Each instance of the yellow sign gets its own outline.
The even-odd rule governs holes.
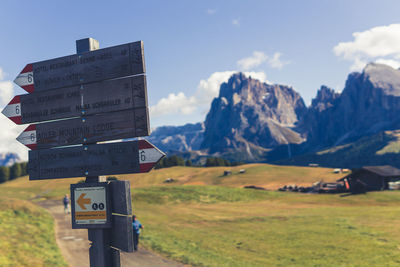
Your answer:
[[[75,206],[75,224],[101,224],[106,223],[107,219],[106,210],[107,210],[106,197],[106,192],[105,187],[82,187],[78,188],[75,188],[74,192]]]

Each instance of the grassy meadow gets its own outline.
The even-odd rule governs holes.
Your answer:
[[[0,266],[8,266],[12,267],[19,266],[67,266],[59,250],[55,241],[54,224],[52,216],[43,209],[27,201],[1,196],[0,201]]]
[[[389,191],[347,196],[291,193],[270,190],[264,191],[241,188],[245,185],[254,185],[275,189],[285,184],[309,185],[317,180],[332,181],[340,178],[344,174],[333,174],[332,169],[276,166],[264,164],[253,164],[244,166],[203,168],[175,167],[166,169],[154,170],[147,174],[116,176],[120,179],[131,180],[134,212],[145,227],[141,237],[141,245],[163,255],[181,262],[197,266],[400,266],[400,205],[400,192]],[[17,196],[37,212],[41,210],[30,203],[46,198],[60,198],[69,191],[69,184],[78,182],[82,178],[29,182],[26,177],[0,185],[0,194],[4,198]],[[52,241],[47,239],[48,248],[54,256],[59,252],[51,247]],[[232,170],[232,176],[223,176],[223,170]],[[174,183],[163,183],[166,178],[174,178]],[[1,258],[11,252],[0,252]],[[239,169],[246,169],[246,173],[240,174]],[[61,260],[56,262],[62,267]],[[59,258],[53,256],[54,262]]]

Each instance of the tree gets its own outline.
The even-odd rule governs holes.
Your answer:
[[[189,158],[187,161],[186,159],[185,166],[191,167],[192,166],[192,162]]]
[[[8,179],[9,181],[10,174],[10,170],[9,168],[5,166],[1,166],[0,169],[0,183],[3,183],[7,181]]]
[[[220,166],[231,166],[231,163],[227,160],[226,160],[222,158],[215,157],[211,158],[207,158],[205,165],[205,167]]]
[[[20,177],[22,173],[21,167],[19,163],[15,163],[11,166],[10,171],[10,180]]]
[[[205,167],[211,167],[216,166],[216,163],[215,158],[207,158],[205,165]]]
[[[27,162],[22,162],[21,164],[20,162],[21,170],[21,176],[24,176],[28,174],[27,169]]]
[[[178,166],[185,166],[185,160],[181,157],[174,155],[170,157],[165,157],[156,164],[155,169],[165,168],[169,167]]]

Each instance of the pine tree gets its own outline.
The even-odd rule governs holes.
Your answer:
[[[10,171],[10,180],[20,177],[22,173],[21,167],[19,163],[15,163],[15,164],[11,166]]]
[[[0,183],[3,183],[7,181],[8,179],[9,181],[10,174],[10,170],[9,168],[5,166],[1,166],[0,169]]]

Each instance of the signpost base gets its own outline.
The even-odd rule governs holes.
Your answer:
[[[104,229],[99,228],[95,229],[88,229],[88,238],[91,242],[89,250],[90,267],[120,267],[120,256],[119,252],[114,249],[110,247],[111,233],[111,229],[106,228]],[[85,183],[91,183],[106,182],[106,176],[87,176]]]

